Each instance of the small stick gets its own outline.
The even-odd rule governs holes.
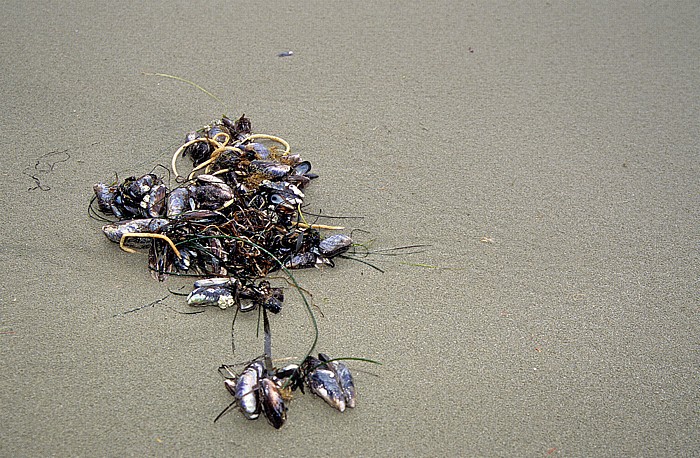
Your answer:
[[[345,227],[339,226],[335,226],[320,224],[310,224],[302,222],[294,222],[293,224],[297,225],[298,227],[305,228],[319,229],[334,230],[341,230],[345,229]]]

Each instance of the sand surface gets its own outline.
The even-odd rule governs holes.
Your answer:
[[[696,1],[616,2],[392,2],[132,2],[5,2],[1,16],[0,153],[2,158],[0,340],[0,456],[688,456],[700,454],[698,316],[700,173],[700,9]],[[239,318],[239,353],[230,355],[231,312],[212,309],[193,316],[180,296],[134,313],[120,313],[158,300],[191,282],[177,277],[158,284],[147,273],[145,254],[127,254],[105,239],[86,211],[93,182],[146,173],[157,163],[167,164],[185,134],[224,114],[250,116],[255,131],[282,136],[313,165],[321,177],[308,188],[309,210],[365,218],[345,221],[358,241],[380,248],[429,243],[427,252],[400,257],[372,256],[385,274],[353,261],[340,261],[335,269],[301,271],[297,279],[312,293],[319,310],[320,348],[332,355],[374,358],[383,366],[351,362],[359,392],[358,407],[341,415],[308,393],[292,401],[287,424],[277,432],[264,421],[250,422],[236,411],[212,423],[230,399],[216,370],[220,364],[245,360],[262,352],[253,314]],[[301,302],[290,288],[283,312],[272,321],[275,356],[301,357],[314,338]],[[187,78],[219,96],[225,107],[185,83],[141,74],[158,71]]]

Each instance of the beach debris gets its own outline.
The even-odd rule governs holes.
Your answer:
[[[301,208],[305,197],[303,190],[317,175],[311,172],[311,163],[292,153],[288,142],[276,136],[252,133],[249,119],[242,115],[237,121],[225,117],[195,132],[191,132],[172,157],[172,170],[179,185],[171,189],[154,173],[129,177],[117,184],[97,183],[93,187],[98,211],[104,215],[112,215],[118,219],[103,226],[103,231],[109,239],[128,251],[134,248],[149,248],[149,267],[154,278],[162,281],[170,274],[193,274],[208,277],[228,277],[240,282],[243,288],[261,288],[251,283],[283,267],[292,269],[335,265],[332,259],[346,251],[353,245],[350,236],[337,234],[323,239],[317,227],[306,222]],[[197,295],[191,297],[190,305],[225,305],[227,295],[214,297],[215,290],[224,293],[231,286],[219,285],[199,292],[209,295],[208,301]],[[180,175],[176,164],[182,156],[192,159],[193,169],[187,176]]]
[[[188,305],[195,307],[212,306],[244,312],[258,309],[264,319],[264,356],[249,362],[239,374],[232,366],[222,365],[218,370],[225,378],[225,387],[235,399],[214,421],[235,405],[251,421],[263,415],[274,428],[279,429],[287,420],[287,405],[294,389],[307,387],[339,411],[355,406],[355,386],[347,366],[321,353],[317,359],[311,356],[318,339],[318,329],[314,315],[301,288],[288,270],[335,265],[335,258],[342,257],[354,246],[351,236],[339,234],[323,237],[319,230],[342,230],[342,227],[308,223],[302,210],[306,187],[317,177],[310,163],[291,151],[290,145],[281,137],[253,133],[250,120],[243,115],[237,119],[223,118],[186,135],[185,140],[172,156],[171,169],[175,182],[174,188],[154,172],[110,183],[99,182],[93,185],[94,197],[90,207],[93,216],[105,222],[102,229],[106,237],[127,252],[148,248],[148,267],[153,278],[163,282],[169,275],[199,276],[187,298]],[[268,313],[280,314],[284,300],[283,289],[271,285],[267,275],[282,269],[299,293],[309,313],[315,332],[314,343],[299,364],[276,369],[272,365],[271,334]],[[177,163],[187,157],[191,162],[188,173],[180,174]],[[232,349],[234,320],[232,324]]]
[[[356,395],[353,378],[349,370],[346,365],[338,360],[334,360],[320,352],[317,359],[309,355],[302,364],[301,368],[301,372],[307,385],[312,392],[323,399],[328,404],[342,413],[346,407],[354,408]]]
[[[35,184],[33,187],[28,188],[28,191],[39,190],[44,191],[48,191],[52,188],[44,183],[44,178],[53,172],[57,164],[67,162],[71,157],[67,149],[61,151],[55,150],[42,155],[34,159],[32,165],[25,167],[22,173],[33,180]]]
[[[210,279],[199,280],[194,283],[195,288],[187,297],[188,306],[202,306],[215,305],[222,309],[237,306],[240,312],[245,312],[253,310],[257,307],[262,307],[273,313],[280,313],[284,296],[282,288],[272,288],[268,280],[260,280],[256,286],[252,283],[245,286],[237,279],[232,277],[228,278],[215,277]],[[247,299],[247,303],[240,301]]]
[[[290,57],[294,55],[294,52],[290,50],[288,51],[286,51],[278,53],[278,57]]]
[[[289,390],[284,387],[284,382],[266,369],[265,364],[261,359],[256,359],[248,364],[240,374],[236,374],[231,366],[223,365],[219,368],[219,372],[225,377],[225,385],[230,394],[234,397],[234,401],[215,418],[215,422],[234,406],[238,406],[241,411],[248,420],[256,420],[262,413],[271,425],[277,429],[281,428],[287,419],[287,408],[285,398],[290,399],[287,394]]]
[[[258,358],[248,363],[238,375],[232,365],[222,365],[218,371],[225,378],[224,385],[234,399],[214,420],[215,422],[236,405],[247,419],[256,420],[262,412],[272,426],[278,429],[283,425],[287,417],[288,404],[292,398],[292,392],[298,389],[305,394],[305,387],[321,398],[332,407],[343,413],[346,407],[354,408],[356,395],[353,379],[348,367],[338,359],[333,359],[320,352],[317,358],[308,355],[301,365],[291,364],[278,369],[267,369],[271,359]]]

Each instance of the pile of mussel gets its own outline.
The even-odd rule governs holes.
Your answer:
[[[176,186],[170,187],[155,173],[94,185],[93,209],[107,222],[102,229],[107,238],[125,250],[148,249],[148,267],[153,277],[163,282],[168,275],[188,275],[200,277],[186,299],[190,306],[217,306],[223,310],[232,307],[242,312],[258,309],[267,316],[267,312],[275,314],[281,311],[284,295],[282,288],[272,287],[266,276],[275,270],[297,269],[324,265],[333,266],[335,258],[348,251],[353,243],[348,235],[336,234],[323,238],[318,230],[333,228],[307,223],[302,212],[306,186],[318,175],[311,172],[311,164],[292,152],[287,142],[276,136],[252,133],[249,119],[243,116],[235,120],[225,117],[187,135],[185,141],[174,153],[171,164]],[[321,353],[317,359],[307,354],[300,364],[277,369],[272,365],[268,326],[265,356],[254,360],[237,373],[232,366],[221,366],[220,371],[225,378],[225,386],[234,397],[234,402],[248,419],[255,419],[262,413],[275,428],[281,427],[286,418],[286,404],[292,391],[306,387],[340,411],[355,405],[355,392],[352,377],[346,365]],[[178,173],[177,164],[182,157],[192,161],[189,174],[185,176]]]
[[[214,421],[219,419],[230,407],[237,405],[246,418],[254,421],[262,413],[273,427],[280,428],[286,420],[287,402],[291,397],[292,391],[299,389],[304,393],[304,386],[328,403],[332,407],[342,412],[348,407],[355,408],[355,388],[352,376],[346,365],[340,361],[332,359],[323,353],[319,353],[319,357],[307,356],[301,365],[291,364],[278,369],[269,369],[265,358],[258,358],[249,363],[239,375],[229,365],[222,365],[218,370],[225,378],[225,386],[235,400]]]

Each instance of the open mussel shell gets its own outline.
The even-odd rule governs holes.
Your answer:
[[[303,161],[293,167],[293,174],[298,175],[306,175],[311,169],[311,163],[308,161]]]

